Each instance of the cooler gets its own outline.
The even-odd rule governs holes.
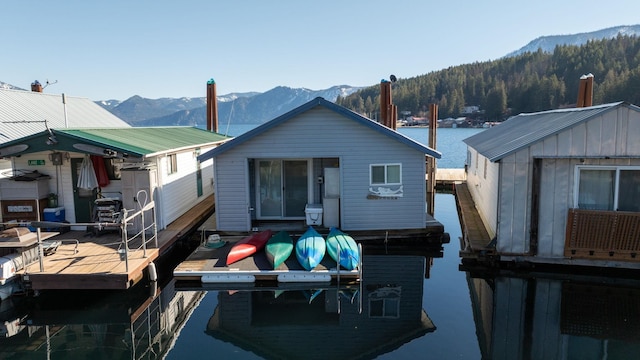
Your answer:
[[[322,204],[308,204],[305,206],[306,220],[306,225],[321,225],[322,221],[323,209]]]
[[[64,222],[65,218],[65,208],[63,207],[57,207],[55,208],[44,208],[43,213],[44,221],[57,222]]]

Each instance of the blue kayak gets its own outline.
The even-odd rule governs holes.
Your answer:
[[[315,268],[322,260],[326,251],[326,244],[324,239],[311,225],[306,232],[298,239],[295,245],[295,251],[297,259],[303,268],[309,271]]]
[[[359,265],[360,258],[359,257],[359,249],[354,239],[350,236],[336,228],[332,227],[327,237],[326,243],[327,251],[331,258],[339,265],[348,270],[355,270]]]

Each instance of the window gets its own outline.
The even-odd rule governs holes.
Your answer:
[[[378,165],[371,165],[370,170],[370,185],[399,185],[402,183],[401,174],[401,164],[380,164]]]
[[[579,166],[577,169],[577,191],[575,199],[578,208],[583,209],[613,211],[631,211],[640,212],[640,167],[623,167]]]
[[[379,288],[371,292],[368,297],[369,303],[369,316],[372,318],[399,318],[400,314],[400,308],[401,288],[398,286],[388,286]]]
[[[167,170],[168,174],[172,174],[177,173],[178,169],[177,168],[177,154],[170,154],[168,155],[167,156]]]

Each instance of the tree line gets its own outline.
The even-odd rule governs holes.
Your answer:
[[[439,118],[459,117],[466,106],[479,106],[483,111],[484,121],[501,121],[512,115],[574,106],[578,96],[579,80],[581,76],[590,73],[594,75],[593,105],[619,101],[640,105],[640,37],[620,35],[613,39],[593,40],[581,46],[559,45],[551,54],[541,51],[527,52],[517,56],[456,66],[407,79],[400,79],[392,85],[393,101],[399,112],[406,111],[415,116],[427,116],[429,104],[438,103]],[[337,98],[336,103],[373,119],[379,117],[380,87],[376,85],[361,90],[348,96]]]

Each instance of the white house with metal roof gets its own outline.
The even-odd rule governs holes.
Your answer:
[[[624,102],[603,105],[521,114],[464,140],[468,147],[467,160],[467,184],[477,209],[491,238],[495,239],[495,249],[501,260],[520,260],[543,263],[636,268],[640,259],[640,141],[640,108]]]
[[[426,172],[425,156],[440,158],[440,153],[378,123],[322,98],[315,98],[307,103],[199,156],[200,162],[215,159],[214,168],[217,231],[249,231],[261,222],[306,220],[307,224],[327,227],[336,226],[346,230],[373,230],[424,229],[427,221],[425,176]]]
[[[69,96],[62,94],[52,94],[35,91],[16,90],[0,88],[0,144],[26,136],[44,131],[48,128],[58,129],[65,128],[126,127],[131,127],[128,123],[114,115],[88,98]],[[11,169],[11,165],[5,159],[0,159],[0,176],[7,176],[6,172]]]
[[[138,190],[144,189],[156,204],[158,231],[162,229],[196,204],[213,194],[213,176],[212,161],[198,161],[197,156],[230,139],[223,135],[193,127],[118,127],[114,128],[53,128],[0,144],[0,156],[11,158],[16,175],[11,178],[0,180],[3,216],[19,220],[21,215],[29,215],[23,207],[8,205],[11,201],[38,200],[45,206],[49,193],[57,194],[58,206],[65,208],[65,220],[72,223],[95,222],[95,199],[101,196],[118,199],[127,210],[139,210],[136,197]],[[96,176],[92,183],[84,184],[85,171],[88,166]]]

